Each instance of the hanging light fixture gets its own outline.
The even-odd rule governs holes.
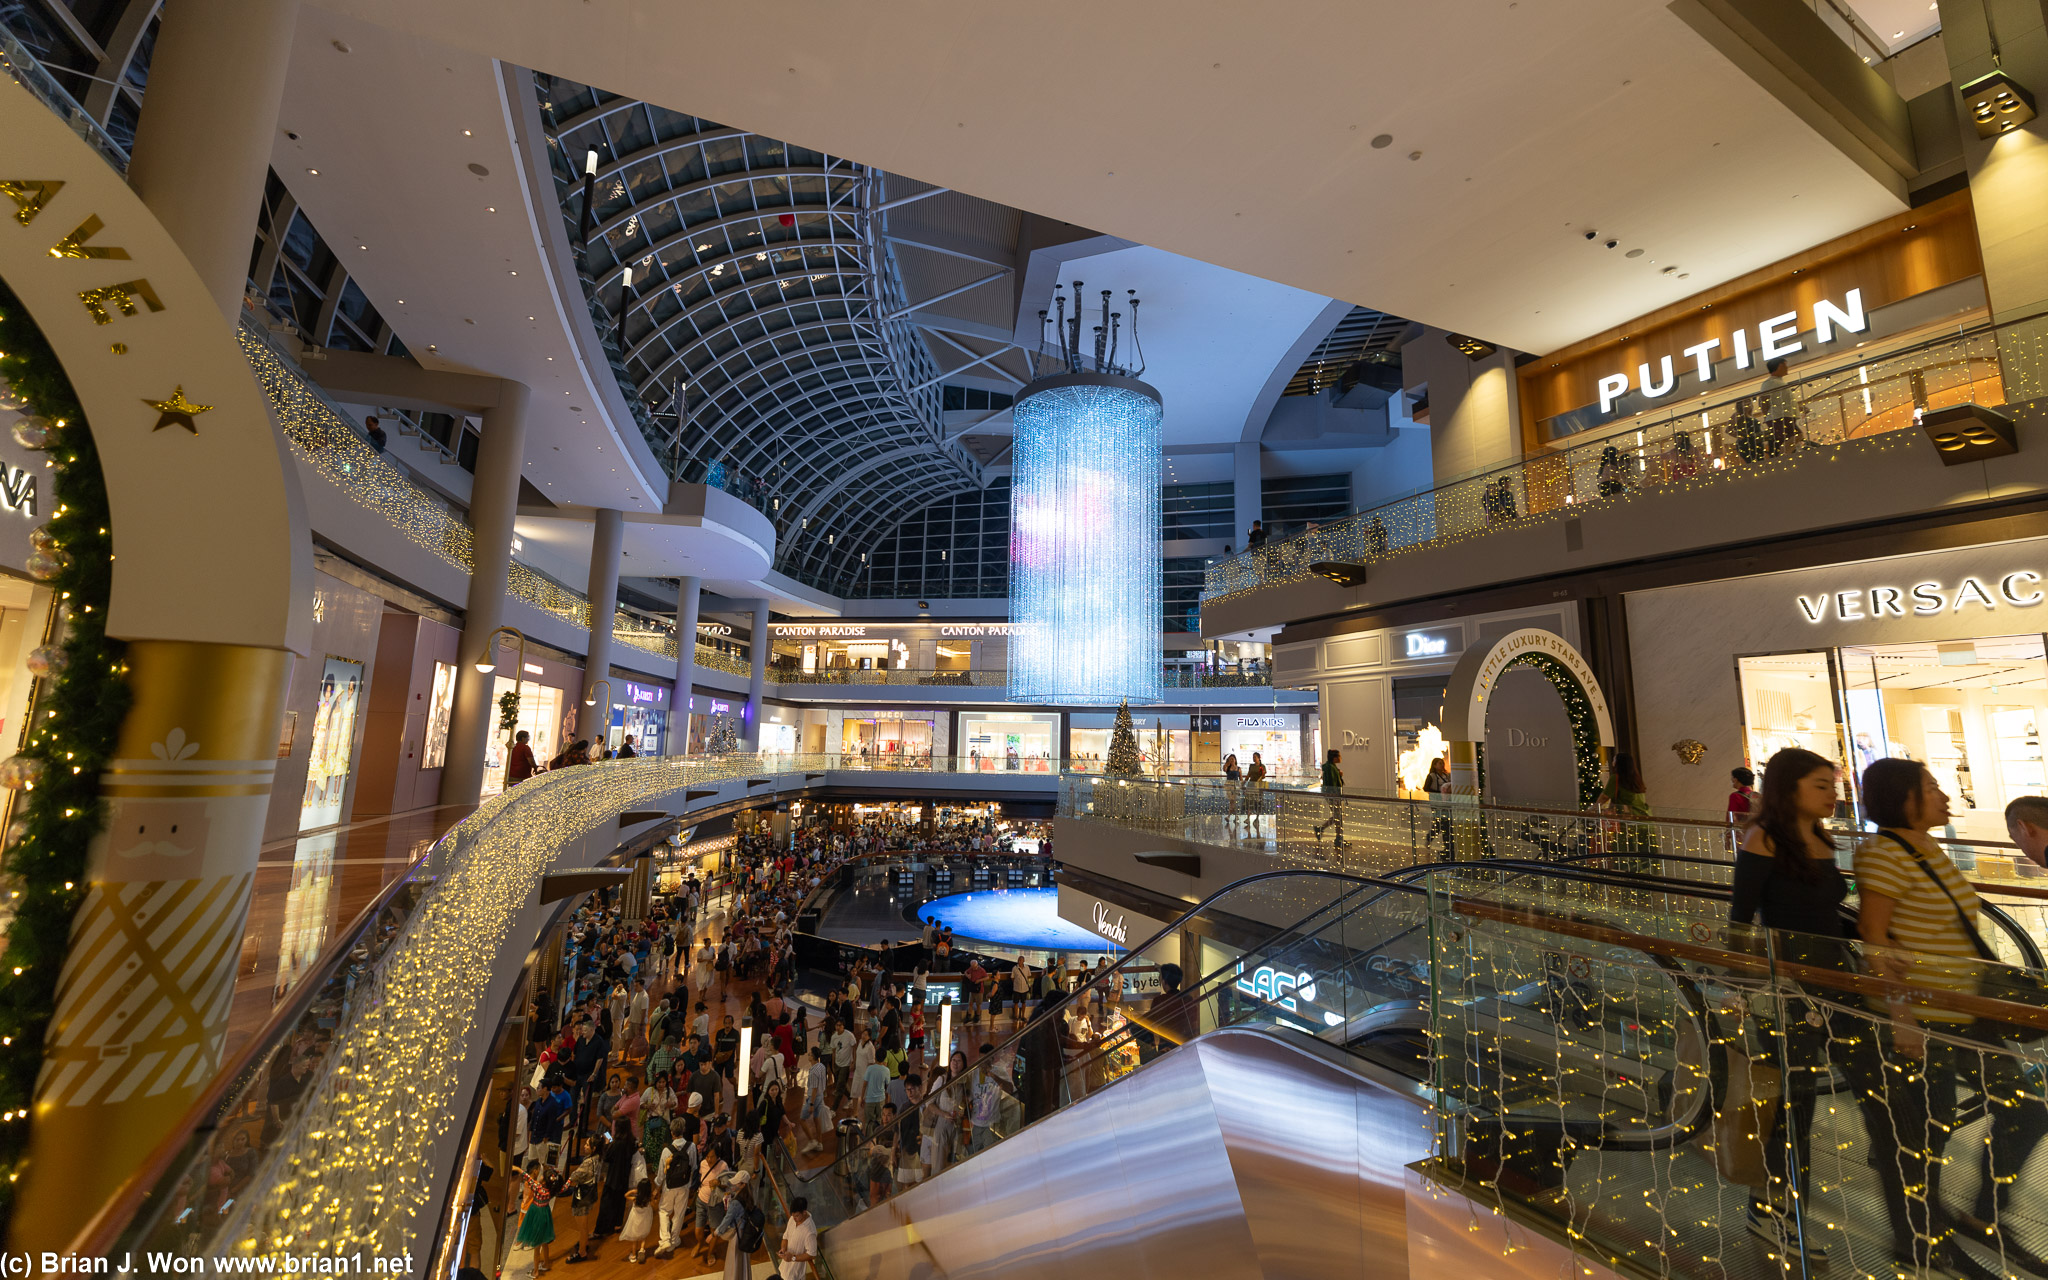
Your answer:
[[[1139,378],[1144,366],[1135,326],[1139,299],[1129,290],[1127,313],[1111,310],[1111,290],[1100,291],[1099,321],[1084,342],[1082,283],[1075,281],[1070,316],[1065,295],[1056,295],[1056,316],[1043,312],[1039,377],[1019,392],[1014,406],[1009,697],[1022,703],[1157,703],[1162,697],[1160,515],[1162,397]],[[1126,322],[1129,329],[1129,358],[1119,360]]]

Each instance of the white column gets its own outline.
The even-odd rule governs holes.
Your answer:
[[[1257,442],[1237,443],[1234,448],[1233,491],[1235,514],[1235,524],[1228,542],[1234,551],[1244,549],[1245,537],[1253,522],[1262,518],[1261,447]]]
[[[751,666],[744,741],[746,751],[759,751],[761,740],[760,722],[763,711],[766,665],[772,642],[769,633],[769,602],[764,599],[752,601],[752,625],[750,648]]]
[[[485,749],[495,730],[497,710],[493,697],[496,675],[477,672],[477,661],[496,661],[495,650],[486,648],[486,641],[503,623],[530,391],[523,384],[503,382],[497,406],[484,411],[469,513],[473,534],[473,564],[458,652],[456,697],[439,800],[444,804],[473,804],[478,800],[483,778]]]
[[[623,513],[617,510],[599,509],[596,515],[587,585],[590,613],[582,691],[584,699],[614,699],[618,690],[609,684],[601,691],[596,681],[609,680],[623,536]],[[578,713],[579,736],[589,737],[594,745],[606,736],[610,722],[610,705],[591,706]]]
[[[695,667],[694,654],[700,609],[701,577],[685,576],[679,579],[676,621],[678,651],[675,684],[671,699],[670,723],[665,754],[671,756],[687,755],[692,693]]]
[[[265,185],[300,0],[179,0],[166,8],[151,62],[147,108],[139,120],[127,179],[191,261],[231,324],[239,317],[249,271],[252,237]]]

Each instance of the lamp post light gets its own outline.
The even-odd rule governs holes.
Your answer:
[[[482,655],[475,665],[475,669],[481,674],[492,674],[496,669],[497,640],[500,635],[509,634],[517,639],[517,668],[515,672],[514,706],[520,701],[520,693],[525,665],[524,655],[527,639],[519,629],[508,625],[497,627],[487,638]]]
[[[584,699],[584,706],[589,707],[603,706],[602,719],[598,729],[608,741],[610,710],[614,696],[611,684],[608,678],[600,678],[591,682],[592,693]],[[605,696],[601,705],[594,692],[597,685],[604,686]],[[596,743],[601,749],[607,742]]]

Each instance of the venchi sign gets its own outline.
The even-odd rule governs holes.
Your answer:
[[[1732,335],[1730,351],[1738,371],[1802,351],[1798,310],[1766,319],[1758,327],[1757,346],[1753,355],[1748,330],[1737,329]],[[1816,346],[1834,341],[1837,332],[1862,333],[1869,327],[1860,289],[1850,290],[1839,305],[1824,299],[1815,303],[1811,314]],[[1673,355],[1662,356],[1654,373],[1649,362],[1639,364],[1634,388],[1646,398],[1655,399],[1671,393],[1678,384]],[[1724,346],[1719,338],[1712,338],[1684,349],[1680,355],[1695,361],[1700,384],[1713,381],[1715,353]],[[1631,379],[1625,370],[1599,379],[1600,413],[1610,412],[1615,401],[1631,390]]]
[[[1865,620],[1885,617],[1934,616],[1974,606],[1989,610],[2005,605],[2024,608],[2043,604],[2042,574],[2021,569],[1993,580],[1968,575],[1953,587],[1933,579],[1904,586],[1879,586],[1795,596],[1798,608],[1808,622]]]

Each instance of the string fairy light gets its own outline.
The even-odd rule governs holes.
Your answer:
[[[1861,367],[1877,371],[1869,384],[1853,380],[1810,396],[1797,439],[1781,440],[1747,411],[1754,395],[1699,410],[1685,408],[1650,426],[1537,455],[1510,468],[1455,482],[1374,508],[1300,535],[1218,559],[1207,567],[1200,603],[1207,606],[1258,589],[1315,579],[1315,563],[1376,564],[1413,551],[1441,547],[1500,532],[1527,529],[1656,495],[1684,493],[1823,463],[1911,448],[1922,410],[1963,402],[1998,405],[2021,422],[2038,421],[2048,327],[2037,320],[1977,330],[1946,342]],[[1810,381],[1849,377],[1846,369]]]

